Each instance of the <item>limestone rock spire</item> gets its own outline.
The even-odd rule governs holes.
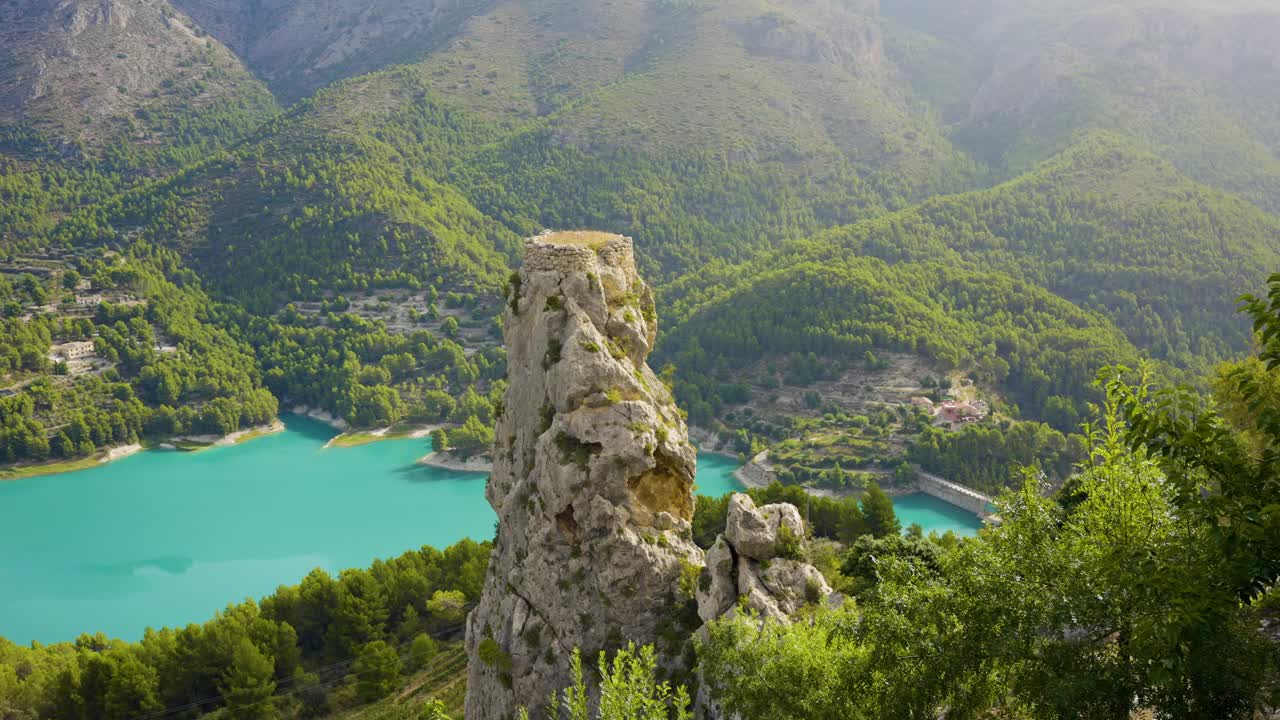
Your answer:
[[[466,713],[467,720],[500,720],[522,705],[540,718],[548,693],[568,685],[569,654],[577,647],[587,656],[626,644],[655,642],[664,628],[687,636],[698,624],[690,580],[703,565],[703,554],[690,538],[696,453],[688,441],[686,425],[666,388],[645,363],[657,335],[653,295],[636,271],[631,239],[602,233],[547,233],[526,241],[523,266],[510,285],[504,331],[510,384],[495,428],[494,469],[485,492],[500,521],[481,601],[468,618],[466,643],[470,659]],[[690,627],[671,627],[674,618],[685,618]]]

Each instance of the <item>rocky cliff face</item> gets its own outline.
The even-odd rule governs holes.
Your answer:
[[[284,101],[293,101],[332,81],[376,70],[390,64],[419,60],[431,47],[456,32],[466,18],[488,4],[483,0],[261,0],[251,3],[240,0],[172,0],[210,32],[238,52]]]
[[[504,336],[508,353],[508,391],[496,425],[492,473],[485,494],[500,520],[481,602],[468,618],[466,643],[470,659],[466,713],[467,720],[498,720],[525,706],[538,717],[549,694],[569,685],[569,658],[576,647],[588,658],[630,642],[655,644],[668,667],[679,666],[678,655],[698,625],[737,610],[739,602],[765,616],[783,619],[807,602],[820,601],[832,592],[816,568],[795,559],[805,531],[798,509],[783,503],[756,508],[746,494],[732,497],[725,534],[707,556],[691,541],[696,453],[688,441],[687,428],[670,395],[646,363],[657,333],[652,292],[637,275],[630,238],[600,233],[556,233],[526,241],[524,264],[509,291]]]
[[[494,468],[485,495],[499,516],[499,528],[482,599],[467,621],[467,647],[471,658],[466,713],[468,720],[504,718],[522,704],[539,713],[549,693],[568,684],[568,658],[575,647],[588,655],[629,642],[654,642],[664,630],[687,633],[694,628],[672,627],[678,609],[691,607],[692,581],[703,564],[703,554],[690,539],[696,452],[688,443],[686,426],[665,387],[646,364],[657,331],[654,303],[648,286],[637,276],[630,238],[596,233],[563,233],[536,237],[526,242],[524,264],[510,292],[504,332],[508,353],[509,385],[503,411],[495,427]]]
[[[162,0],[27,0],[0,4],[0,124],[27,123],[57,139],[73,139],[95,144],[122,138],[155,143],[174,140],[163,128],[148,130],[148,116],[169,113],[195,118],[207,108],[230,116],[272,113],[276,106],[264,87],[252,77],[230,50],[209,38],[187,17]],[[229,113],[227,104],[240,108]]]

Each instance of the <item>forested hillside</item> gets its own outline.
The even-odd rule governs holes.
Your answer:
[[[787,457],[815,460],[814,426],[841,438],[804,476],[845,465],[894,468],[917,447],[960,448],[904,415],[881,416],[916,392],[943,398],[950,383],[973,380],[1001,439],[1028,421],[1069,435],[1093,398],[1085,380],[1101,364],[1151,355],[1169,378],[1194,378],[1249,347],[1249,328],[1232,314],[1232,297],[1258,288],[1280,252],[1270,179],[1269,50],[1261,44],[1273,14],[1261,5],[1152,2],[1127,10],[1060,3],[805,2],[539,2],[323,4],[117,1],[7,8],[13,60],[0,74],[0,86],[12,90],[0,180],[0,253],[13,291],[9,317],[45,315],[44,324],[66,322],[40,295],[76,300],[59,280],[105,247],[134,258],[163,252],[165,281],[206,293],[213,305],[200,320],[249,344],[264,387],[280,402],[322,407],[359,424],[389,424],[406,417],[484,420],[503,361],[496,348],[501,289],[521,238],[548,228],[598,227],[634,236],[640,263],[662,296],[660,350],[695,421],[735,435],[741,453],[796,439]],[[150,408],[187,406],[198,417],[213,395],[178,395],[165,402],[144,392],[148,358],[116,370]],[[17,391],[55,367],[18,344],[4,385]],[[873,391],[874,401],[810,403],[806,395],[852,384]],[[1187,103],[1211,86],[1217,115],[1188,113]],[[1174,115],[1212,133],[1157,133]],[[1141,89],[1152,76],[1164,83],[1154,109]],[[1245,42],[1205,64],[1229,36]],[[967,481],[997,486],[1004,481],[986,472]],[[1049,63],[1046,47],[1072,59]],[[355,362],[317,362],[351,352]]]
[[[318,299],[320,291],[346,291],[389,286],[418,289],[426,285],[466,285],[469,289],[496,294],[515,244],[515,235],[474,208],[458,191],[438,181],[450,155],[494,136],[484,123],[435,103],[412,74],[404,71],[354,80],[325,91],[268,124],[234,150],[212,156],[174,176],[79,211],[53,229],[43,242],[64,247],[91,246],[139,236],[174,247],[215,286],[259,311],[277,309],[289,301]]]
[[[805,386],[867,364],[864,353],[889,351],[922,355],[932,360],[931,373],[942,377],[959,370],[983,387],[995,388],[1018,409],[1015,418],[1042,420],[1069,434],[1087,414],[1086,402],[1096,401],[1088,382],[1096,368],[1146,355],[1163,361],[1165,379],[1202,378],[1214,363],[1247,346],[1251,328],[1234,313],[1233,295],[1263,285],[1269,267],[1276,266],[1280,221],[1248,204],[1187,180],[1164,161],[1132,148],[1116,135],[1094,135],[1025,176],[992,189],[933,199],[915,208],[824,232],[742,264],[705,267],[670,284],[663,295],[674,327],[665,334],[661,352],[679,368],[680,398],[696,422],[707,424],[734,414],[732,422],[775,441],[831,431],[832,427],[785,426],[742,417],[742,404],[771,396],[778,383]],[[940,472],[981,486],[998,487],[1009,468],[994,471],[981,457],[1001,453],[1002,439],[987,434],[959,458],[905,453]],[[884,446],[825,459],[816,470],[902,456]],[[744,383],[742,371],[764,355],[779,369]],[[892,431],[958,450],[944,435],[931,441],[908,422]],[[823,373],[794,371],[812,363],[822,357]]]
[[[488,3],[475,0],[382,0],[355,2],[351,0],[268,0],[264,2],[244,2],[240,0],[174,0],[173,4],[189,14],[204,30],[235,51],[284,103],[291,103],[332,82],[378,70],[388,65],[415,61],[458,31],[460,23],[471,14],[482,10]]]
[[[1162,160],[1136,150],[1116,135],[1095,134],[1020,178],[988,190],[932,199],[912,209],[817,234],[809,242],[793,244],[739,268],[719,267],[710,278],[705,271],[672,284],[667,297],[680,321],[717,292],[716,275],[731,285],[750,282],[753,272],[774,271],[788,263],[827,262],[852,255],[877,257],[889,263],[936,261],[965,272],[999,271],[1052,292],[1111,319],[1135,345],[1154,356],[1197,370],[1246,346],[1249,328],[1234,312],[1233,296],[1262,287],[1270,268],[1280,263],[1280,220],[1230,196],[1189,181]]]
[[[131,0],[96,2],[38,0],[0,4],[0,244],[0,257],[15,245],[24,246],[72,210],[103,200],[149,178],[171,173],[246,135],[279,110],[278,103],[232,52],[206,35],[202,29],[168,3]]]
[[[141,642],[128,642],[87,633],[70,643],[22,648],[0,638],[0,706],[12,717],[54,717],[79,720],[136,717],[179,707],[196,715],[214,711],[224,717],[321,717],[380,700],[401,687],[400,673],[418,674],[421,685],[436,675],[449,681],[467,661],[457,647],[464,615],[479,596],[491,546],[466,540],[442,550],[426,547],[373,563],[369,569],[348,569],[336,577],[318,568],[296,584],[282,585],[269,597],[232,604],[204,624],[150,631]],[[462,688],[438,682],[440,709],[450,711],[461,706]],[[11,669],[25,667],[20,682]]]

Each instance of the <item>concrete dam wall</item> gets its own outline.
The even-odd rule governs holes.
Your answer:
[[[993,513],[992,498],[965,487],[924,472],[918,472],[918,486],[920,491],[973,513],[981,518],[986,518]]]

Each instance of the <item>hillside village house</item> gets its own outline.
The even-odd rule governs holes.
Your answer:
[[[54,360],[70,361],[84,359],[95,356],[94,342],[90,341],[81,341],[62,344],[54,347],[50,357]]]
[[[947,422],[954,423],[968,420],[969,422],[976,421],[982,413],[976,405],[971,403],[965,402],[948,401],[941,404],[938,409],[937,417],[943,422]]]

